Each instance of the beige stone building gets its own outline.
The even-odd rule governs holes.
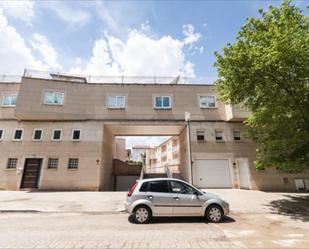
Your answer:
[[[177,137],[179,149],[179,168],[182,178],[201,188],[243,188],[250,189],[290,191],[296,190],[295,179],[299,188],[308,188],[309,171],[298,174],[289,174],[273,169],[258,171],[254,168],[255,152],[255,144],[243,136],[246,130],[243,122],[249,112],[239,108],[226,105],[217,100],[217,94],[213,85],[194,84],[126,83],[111,83],[99,84],[82,77],[69,77],[61,75],[35,76],[28,73],[18,82],[12,81],[0,82],[0,189],[18,190],[25,188],[36,188],[44,190],[115,190],[114,169],[115,136],[151,136],[156,135]],[[190,119],[185,120],[185,113],[190,113]],[[160,82],[159,77],[155,82]]]

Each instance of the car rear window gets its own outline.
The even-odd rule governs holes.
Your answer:
[[[147,192],[149,188],[149,184],[148,183],[150,182],[144,182],[141,187],[140,186],[139,192]]]
[[[169,192],[168,185],[167,181],[163,180],[161,181],[155,181],[149,182],[149,191],[152,192],[160,192],[167,193]]]

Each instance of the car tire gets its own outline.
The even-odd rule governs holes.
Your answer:
[[[205,215],[208,221],[213,223],[217,223],[222,221],[224,214],[223,210],[219,205],[211,204],[206,210],[206,211]]]
[[[149,207],[148,207],[144,205],[140,205],[135,208],[133,212],[133,218],[135,222],[135,223],[140,224],[144,224],[149,223],[152,217],[152,213]]]

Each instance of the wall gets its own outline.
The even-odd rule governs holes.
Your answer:
[[[126,143],[126,139],[124,138],[116,138],[115,141],[115,151],[114,158],[124,161],[127,159]]]
[[[2,105],[2,101],[5,94],[10,93],[18,93],[20,86],[20,84],[18,83],[1,83],[0,81],[0,120],[16,119],[14,113],[15,110],[14,107],[3,107]],[[17,102],[19,101],[17,97]]]
[[[179,135],[179,145],[180,161],[180,165],[179,169],[182,177],[183,179],[189,182],[191,182],[190,166],[190,162],[188,138],[188,130],[187,132],[188,127],[186,125],[185,127]]]

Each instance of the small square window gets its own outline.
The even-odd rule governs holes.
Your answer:
[[[0,129],[0,142],[3,138],[3,133],[4,133],[3,129]]]
[[[197,141],[205,141],[205,131],[201,130],[197,130],[199,131],[196,131]]]
[[[68,169],[77,169],[79,164],[79,159],[77,158],[70,158],[68,162]]]
[[[56,130],[53,130],[52,139],[54,141],[60,141],[61,139],[62,134],[62,130],[58,129],[54,129]]]
[[[156,96],[154,99],[154,107],[160,109],[167,109],[171,108],[171,96]]]
[[[240,131],[235,131],[233,132],[234,140],[237,141],[241,140],[241,135]]]
[[[15,169],[16,168],[18,159],[16,158],[9,158],[7,162],[7,169]]]
[[[58,168],[58,164],[59,160],[58,158],[49,158],[48,160],[48,164],[47,168],[50,169],[56,169]]]
[[[216,106],[216,98],[217,97],[213,96],[202,95],[200,96],[199,97],[200,108],[215,108]]]
[[[11,107],[16,106],[17,96],[16,94],[7,94],[9,95],[5,95],[2,100],[2,106],[4,106]]]
[[[23,134],[23,129],[16,129],[14,133],[13,141],[14,139],[14,141],[18,141],[22,140]]]
[[[217,141],[223,141],[223,131],[215,131],[215,137]]]
[[[42,138],[43,130],[41,129],[35,129],[33,135],[33,139],[34,141],[38,141],[42,140]]]
[[[108,96],[108,108],[125,108],[125,96]]]
[[[46,91],[44,95],[44,104],[51,105],[63,105],[64,103],[64,92],[50,91]]]
[[[80,141],[81,135],[81,130],[77,129],[74,129],[72,132],[72,140],[75,141]]]

